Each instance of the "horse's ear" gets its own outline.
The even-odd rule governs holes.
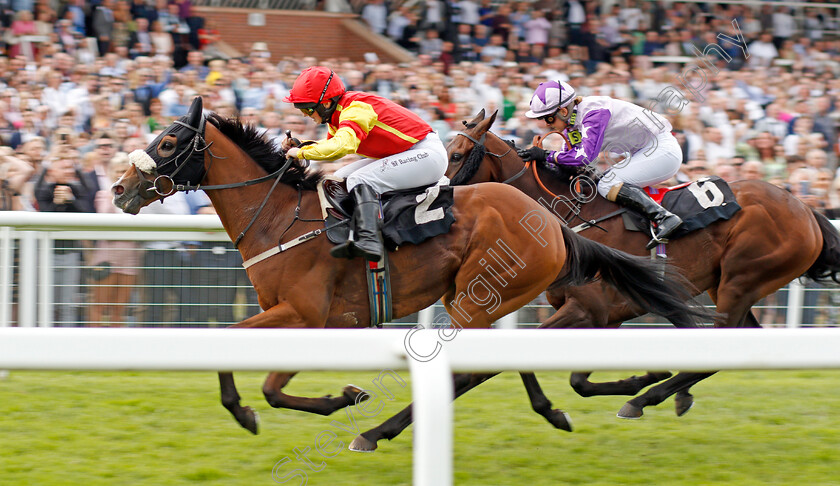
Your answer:
[[[483,133],[489,131],[494,122],[497,115],[498,111],[494,111],[494,113],[488,118],[481,117],[480,123],[477,127],[478,133]],[[484,110],[482,110],[481,114],[484,115]]]
[[[188,123],[194,127],[198,127],[200,121],[203,114],[203,101],[201,96],[197,96],[193,101],[189,109],[188,114]]]
[[[470,125],[476,125],[480,122],[484,120],[485,116],[485,111],[483,108],[474,119],[469,122],[465,122],[465,126]]]

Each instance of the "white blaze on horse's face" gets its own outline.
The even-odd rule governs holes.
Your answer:
[[[153,159],[143,150],[138,149],[129,154],[129,162],[142,172],[149,175],[155,175],[157,167],[157,165]]]

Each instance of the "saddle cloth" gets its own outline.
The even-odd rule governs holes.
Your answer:
[[[646,192],[656,201],[670,211],[683,219],[683,224],[669,238],[673,240],[682,237],[689,233],[706,227],[716,221],[730,219],[740,208],[731,189],[724,180],[716,176],[708,176],[692,182],[668,188],[645,188]],[[650,222],[644,217],[634,212],[625,212],[623,216],[626,229],[632,231],[640,231],[649,232]]]
[[[452,209],[454,203],[453,188],[447,185],[433,185],[404,191],[395,191],[383,193],[380,198],[383,217],[382,235],[386,246],[391,252],[405,243],[418,244],[435,236],[448,232],[455,219]],[[352,218],[352,200],[340,182],[328,179],[319,190],[323,196],[322,204],[325,208],[327,235],[331,242],[337,244],[347,240],[350,230],[349,225],[335,225],[339,220]]]

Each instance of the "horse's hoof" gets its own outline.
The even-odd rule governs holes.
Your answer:
[[[675,397],[675,411],[677,416],[680,417],[689,411],[693,406],[694,402],[693,395],[689,394],[684,394],[686,395]]]
[[[255,435],[258,435],[259,415],[253,408],[246,406],[242,408],[244,416],[242,418],[239,422],[241,426]]]
[[[628,419],[640,419],[643,415],[643,409],[634,405],[633,405],[628,402],[621,408],[617,414],[617,418]]]
[[[548,417],[546,417],[550,424],[559,429],[569,432],[573,432],[573,427],[572,422],[569,415],[565,412],[561,410],[555,409],[551,411]]]
[[[352,384],[348,384],[342,391],[344,396],[352,402],[350,403],[360,403],[369,399],[371,395],[360,388]]]
[[[348,448],[352,451],[359,452],[374,452],[377,447],[377,444],[365,438],[361,434],[352,441]]]

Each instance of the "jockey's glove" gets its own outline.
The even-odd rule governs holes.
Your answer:
[[[525,162],[533,160],[539,162],[546,162],[546,151],[539,147],[534,146],[527,149],[522,149],[517,151],[517,153]]]

